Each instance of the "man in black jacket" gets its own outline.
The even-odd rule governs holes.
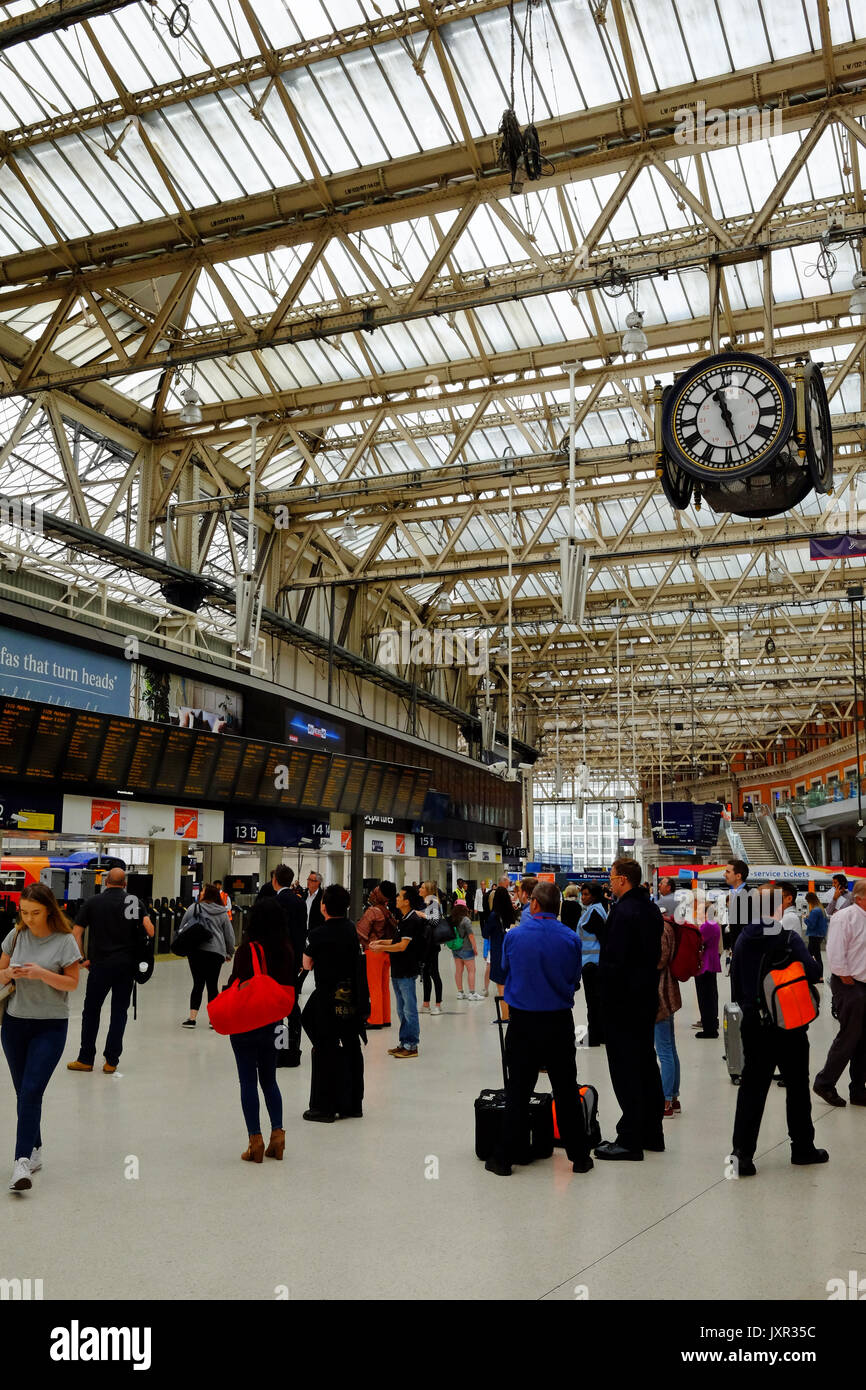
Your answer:
[[[645,1148],[658,1153],[664,1150],[663,1125],[664,1097],[654,1044],[654,1028],[658,1005],[658,988],[663,922],[658,908],[641,889],[641,869],[635,860],[616,860],[610,871],[610,884],[615,899],[601,939],[598,980],[603,1009],[607,1055],[611,1080],[622,1114],[617,1126],[617,1140],[603,1143],[594,1151],[597,1159],[643,1161]]]
[[[340,885],[330,885],[322,895],[322,921],[310,930],[303,964],[306,971],[314,973],[315,989],[304,1010],[303,1025],[312,1043],[310,1106],[302,1118],[309,1121],[331,1122],[338,1116],[344,1118],[361,1118],[364,1089],[364,1066],[360,1038],[366,1039],[365,1021],[369,1010],[369,995],[363,956],[354,925],[348,918],[349,892]]]
[[[314,870],[308,874],[306,891],[303,896],[303,901],[307,918],[308,932],[322,924],[324,919],[322,910],[323,884],[322,876]]]
[[[729,889],[727,904],[727,927],[724,937],[724,945],[728,951],[732,952],[741,931],[747,925],[760,924],[761,915],[760,896],[759,890],[750,890],[747,883],[748,867],[744,860],[730,859],[723,874]]]
[[[742,1009],[743,1074],[737,1097],[732,1154],[737,1178],[752,1176],[757,1172],[753,1160],[766,1099],[777,1064],[785,1084],[786,1109],[792,1164],[803,1166],[828,1162],[828,1151],[816,1148],[811,1112],[808,1028],[785,1029],[762,1021],[759,1000],[764,963],[788,954],[801,963],[808,980],[816,984],[821,972],[821,965],[813,959],[799,933],[784,931],[781,922],[770,917],[744,926],[734,948],[731,976],[732,998]],[[776,887],[793,900],[796,891],[792,885],[781,884]]]
[[[288,1020],[288,1046],[283,1057],[278,1052],[278,1062],[282,1065],[293,1067],[301,1065],[301,1021],[300,998],[302,986],[307,973],[302,967],[308,932],[306,907],[303,900],[292,888],[294,877],[292,869],[288,865],[280,864],[272,873],[271,882],[276,894],[276,900],[284,912],[291,946],[298,969],[295,1006]]]
[[[119,1063],[134,981],[142,927],[150,939],[154,937],[155,927],[138,898],[128,893],[126,874],[122,868],[114,867],[106,874],[102,892],[86,900],[79,910],[73,932],[82,953],[84,929],[88,928],[87,959],[84,964],[89,970],[82,1017],[81,1043],[77,1060],[66,1065],[68,1070],[93,1072],[102,1005],[110,992],[111,999],[109,1028],[105,1046],[103,1071],[110,1074],[115,1072]]]

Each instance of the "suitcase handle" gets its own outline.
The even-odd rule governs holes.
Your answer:
[[[508,1021],[502,1018],[501,1011],[501,997],[497,994],[495,998],[496,1019],[501,1055],[503,1080],[503,1084],[507,1089],[508,1083],[507,1063],[503,1032],[503,1025]]]

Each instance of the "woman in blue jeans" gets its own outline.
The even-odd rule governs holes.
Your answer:
[[[249,1139],[248,1149],[240,1156],[245,1161],[261,1163],[265,1155],[282,1161],[285,1144],[282,1099],[276,1078],[277,1045],[283,1024],[269,1025],[248,1032],[231,1034],[230,1041],[235,1057],[241,1092],[241,1103]],[[296,982],[294,958],[283,910],[275,898],[266,898],[254,905],[226,987],[236,980],[250,980],[253,975],[251,943],[258,943],[264,952],[266,972],[282,985],[294,986]],[[267,1149],[261,1132],[259,1086],[264,1096],[272,1129]]]
[[[673,923],[665,919],[661,945],[661,955],[658,966],[660,972],[658,989],[659,1003],[655,1026],[655,1048],[660,1065],[665,1104],[664,1116],[668,1118],[682,1111],[679,1099],[680,1076],[680,1064],[676,1046],[674,1023],[674,1015],[682,1006],[679,984],[670,969],[670,961],[674,955],[676,942]]]
[[[21,891],[18,923],[0,945],[0,988],[14,983],[14,993],[9,1000],[0,1030],[0,1038],[17,1096],[17,1126],[14,1167],[8,1189],[19,1193],[32,1188],[31,1175],[42,1168],[41,1114],[44,1093],[65,1049],[68,1026],[70,992],[77,988],[81,955],[71,929],[52,892],[42,884],[31,884]]]

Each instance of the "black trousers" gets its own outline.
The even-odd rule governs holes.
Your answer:
[[[431,992],[435,986],[435,997],[436,1003],[441,1005],[443,996],[443,986],[439,968],[439,953],[440,947],[435,944],[428,952],[423,964],[422,974],[423,994],[423,1003],[429,1003]]]
[[[831,1046],[823,1067],[815,1079],[815,1084],[825,1088],[834,1088],[845,1068],[849,1065],[850,1095],[866,1095],[866,983],[856,981],[851,985],[846,985],[835,975],[831,975],[830,980],[832,995],[838,1016],[839,1030]]]
[[[190,1010],[196,1010],[200,1008],[205,987],[209,1003],[219,995],[219,977],[224,957],[216,952],[198,949],[190,951],[188,958],[193,980],[189,1004]]]
[[[303,1010],[303,1026],[312,1043],[310,1109],[323,1113],[344,1115],[357,1114],[362,1111],[364,1091],[364,1068],[362,1048],[356,1022],[336,1019],[328,1001],[318,998],[315,990]]]
[[[822,964],[822,944],[823,938],[809,936],[807,940],[808,949],[813,959],[820,965]]]
[[[658,1005],[657,986],[643,998],[612,1002],[605,999],[606,1050],[612,1085],[622,1112],[617,1128],[618,1142],[629,1150],[642,1150],[644,1146],[660,1144],[663,1140],[664,1095],[655,1049],[654,1027]]]
[[[110,1019],[104,1054],[107,1064],[116,1066],[120,1059],[134,978],[133,967],[127,963],[116,965],[92,963],[89,969],[83,1009],[81,1040],[78,1060],[88,1065],[94,1064],[102,1007],[107,995],[111,994]]]
[[[807,1029],[787,1030],[762,1023],[757,1006],[743,1010],[742,1035],[744,1067],[738,1094],[733,1136],[733,1150],[751,1160],[756,1149],[763,1111],[776,1066],[784,1080],[788,1131],[794,1155],[805,1154],[814,1148],[814,1127],[812,1122],[809,1069],[809,1046]]]
[[[706,1033],[719,1034],[718,985],[717,973],[708,971],[695,977],[695,984],[701,1019],[702,1030]]]
[[[529,1102],[542,1068],[547,1070],[555,1102],[559,1129],[567,1155],[573,1163],[588,1155],[588,1144],[578,1102],[574,1022],[571,1010],[543,1011],[518,1010],[511,1005],[505,1040],[507,1067],[506,1102],[502,1146],[498,1158],[506,1165],[526,1157],[529,1146]]]
[[[598,979],[598,963],[589,962],[583,966],[581,977],[586,1006],[588,1031],[587,1038],[587,1046],[598,1046],[603,1044],[605,1040],[602,1003]]]

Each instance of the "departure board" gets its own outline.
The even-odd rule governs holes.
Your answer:
[[[37,716],[37,707],[21,702],[4,699],[2,712],[0,716],[0,773],[12,776],[19,775],[25,770],[24,764],[31,731]]]
[[[315,749],[259,741],[8,698],[0,698],[0,776],[62,781],[83,786],[95,794],[131,792],[196,801],[304,808],[315,813],[333,811],[401,816],[420,815],[431,776],[430,771]]]
[[[61,774],[64,780],[88,782],[93,779],[100,757],[108,720],[106,716],[85,711],[72,711],[73,723],[73,731]]]
[[[222,736],[216,765],[209,790],[209,798],[221,801],[229,800],[232,796],[242,759],[245,746],[243,740]]]
[[[330,755],[313,751],[310,755],[310,770],[300,800],[302,806],[317,808],[325,808],[323,799],[331,761]]]
[[[138,728],[132,760],[127,777],[127,786],[132,790],[150,791],[154,786],[161,759],[165,730],[157,725],[141,724]]]
[[[368,808],[378,808],[380,804],[380,790],[385,770],[384,764],[369,762],[366,766],[364,781],[360,799],[359,809],[363,811]]]
[[[429,770],[423,769],[416,772],[416,778],[408,814],[408,818],[415,819],[421,817],[432,775]]]
[[[324,810],[337,810],[341,804],[343,788],[348,775],[351,760],[347,756],[333,755],[330,759],[330,765],[323,792],[321,805]]]
[[[404,818],[409,815],[412,802],[416,773],[414,769],[409,768],[400,771],[398,788],[391,814],[396,817]]]
[[[349,760],[350,764],[348,774],[342,794],[339,806],[331,809],[335,809],[351,814],[361,810],[361,798],[366,764],[364,760],[353,758]]]
[[[269,750],[268,743],[245,741],[242,763],[235,789],[235,798],[250,801],[256,798]]]
[[[117,787],[125,786],[126,774],[133,750],[134,737],[136,726],[134,720],[115,717],[109,718],[99,759],[93,780]]]
[[[186,772],[183,787],[183,795],[188,799],[204,798],[208,796],[214,771],[223,741],[220,736],[209,732],[195,731],[192,753]]]
[[[35,733],[32,740],[27,769],[28,777],[53,779],[56,775],[61,758],[70,734],[71,726],[71,713],[68,709],[45,705],[39,712]]]
[[[291,797],[290,793],[293,787],[293,780],[290,769],[291,753],[282,745],[270,745],[261,775],[256,800],[264,805],[272,805],[280,801],[287,802]]]
[[[161,763],[152,790],[162,795],[177,796],[184,791],[187,766],[189,762],[194,736],[187,730],[169,729],[165,743]]]
[[[390,816],[394,814],[393,807],[398,788],[400,774],[398,769],[393,767],[387,767],[382,782],[379,795],[379,815]]]

